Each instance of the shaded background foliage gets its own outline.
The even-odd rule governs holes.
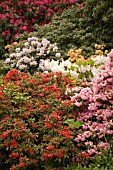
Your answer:
[[[111,36],[113,33],[113,22],[111,22],[111,19],[113,15],[113,5],[112,0],[108,1],[100,0],[102,1],[92,0],[86,0],[85,2],[84,0],[84,5],[79,6],[80,8],[73,7],[69,9],[64,10],[60,16],[54,16],[52,21],[50,25],[45,25],[45,26],[41,28],[38,25],[36,31],[36,35],[41,37],[43,36],[50,40],[54,42],[57,42],[59,46],[63,51],[67,48],[67,49],[75,47],[76,48],[82,48],[84,51],[85,56],[86,54],[86,58],[92,55],[92,51],[94,48],[94,44],[104,44],[106,45],[106,49],[110,50],[112,47],[113,41],[113,37]]]

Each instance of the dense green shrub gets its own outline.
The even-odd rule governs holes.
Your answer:
[[[96,159],[93,159],[90,165],[92,168],[98,167],[99,168],[103,167],[104,168],[109,169],[113,169],[113,155],[112,150],[113,152],[113,147],[111,144],[111,149],[107,151],[104,151],[102,155],[98,155],[94,158]]]
[[[75,166],[77,165],[70,165],[64,170],[113,170],[112,166],[111,168],[103,167],[104,166],[100,167],[95,167],[97,166],[93,167],[85,167],[87,166],[82,167],[81,165]]]
[[[106,44],[108,48],[112,48],[113,41],[113,37],[110,36],[113,34],[113,28],[112,30],[113,24],[111,21],[112,16],[113,18],[113,5],[112,0],[107,1],[101,0],[86,0],[85,9],[84,7],[83,12],[86,17],[82,18],[80,22],[80,26],[88,32],[85,33],[92,33],[92,39],[94,35],[94,37],[96,41],[96,43],[100,43],[101,44],[105,43]],[[92,41],[88,42],[91,43],[92,43]]]
[[[110,49],[112,48],[113,41],[113,37],[111,36],[113,33],[113,22],[112,24],[111,19],[113,16],[113,5],[112,0],[107,1],[101,0],[100,1],[96,0],[88,0],[86,1],[85,1],[83,7],[79,5],[79,7],[77,7],[73,6],[72,8],[64,10],[61,15],[54,16],[54,17],[50,25],[45,25],[45,26],[41,28],[37,26],[36,34],[41,37],[45,36],[47,39],[57,43],[62,49],[63,51],[65,48],[69,49],[70,47],[81,48],[84,50],[84,55],[88,56],[92,55],[92,51],[94,47],[94,44],[105,44],[109,50]]]

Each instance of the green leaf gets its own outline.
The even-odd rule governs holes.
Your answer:
[[[71,127],[70,128],[74,129],[72,128],[77,128],[78,129],[83,125],[83,121],[78,121],[74,122],[74,119],[68,119],[65,121],[63,122],[67,124]]]
[[[70,128],[72,129],[76,126],[74,124],[69,124]]]
[[[79,128],[83,125],[83,121],[76,121],[75,123],[74,121],[74,126],[78,129]]]

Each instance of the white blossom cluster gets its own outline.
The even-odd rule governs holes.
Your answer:
[[[36,37],[30,37],[32,38],[28,38],[27,41],[19,45],[19,47],[16,47],[13,52],[9,54],[9,57],[5,60],[5,64],[9,64],[11,68],[15,68],[21,71],[28,70],[29,68],[38,67],[38,62],[36,62],[42,58],[47,58],[52,57],[52,56],[57,58],[61,57],[61,55],[58,51],[58,47],[57,46],[55,42],[55,44],[51,44],[48,40],[44,38],[41,40],[40,40]]]
[[[94,64],[95,66],[99,64],[103,64],[107,62],[109,59],[108,55],[107,57],[103,57],[103,55],[99,56],[96,56],[94,59],[92,56],[91,61],[92,59],[95,63]]]
[[[49,59],[45,60],[41,59],[40,61],[39,68],[40,69],[43,71],[48,71],[57,72],[61,72],[65,73],[68,72],[68,68],[71,68],[71,64],[69,60],[64,61],[63,58],[61,62],[58,60],[57,61],[53,60],[50,61]]]
[[[94,61],[94,62],[93,66],[89,64],[85,65],[79,65],[76,63],[72,64],[69,60],[64,61],[62,58],[62,61],[56,60],[58,61],[52,60],[51,61],[48,59],[44,60],[42,59],[40,60],[39,69],[43,70],[41,71],[49,72],[47,71],[57,72],[68,73],[76,79],[79,79],[79,81],[85,81],[90,80],[88,81],[92,80],[95,75],[101,71],[100,67],[97,67],[98,64],[102,65],[103,64],[108,60],[110,59],[107,56],[106,58],[102,56],[98,57],[93,59],[93,58],[90,59]]]

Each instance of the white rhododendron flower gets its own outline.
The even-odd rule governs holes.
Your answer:
[[[8,56],[11,58],[15,57],[15,53],[12,53]]]
[[[61,53],[56,53],[56,55],[54,55],[58,58],[61,57]]]
[[[30,61],[30,66],[36,66],[37,64],[37,62],[36,61],[32,61],[31,63]]]
[[[10,58],[8,58],[5,60],[5,64],[10,63],[11,59],[10,61]]]
[[[20,51],[20,48],[17,48],[15,49],[17,53],[18,52]]]
[[[103,63],[103,64],[110,59],[108,58],[110,57],[97,56],[95,58],[91,58],[91,60],[92,60],[96,63],[93,65],[97,65]]]
[[[24,63],[30,63],[31,61],[31,59],[26,56],[24,56],[23,59]]]
[[[23,64],[19,66],[19,70],[23,70],[27,68],[27,67],[28,66]]]
[[[23,45],[26,47],[30,44],[27,42]]]

